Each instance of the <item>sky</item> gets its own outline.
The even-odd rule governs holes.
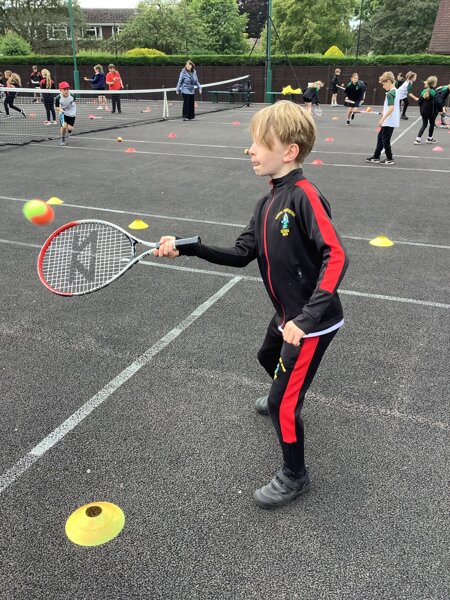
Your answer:
[[[79,4],[84,8],[105,8],[103,9],[112,8],[134,8],[137,4],[139,0],[79,0]]]

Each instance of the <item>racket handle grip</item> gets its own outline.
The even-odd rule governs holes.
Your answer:
[[[198,236],[193,236],[195,237],[181,239],[177,239],[174,243],[175,247],[184,246],[194,245],[199,243],[200,241],[200,237]]]

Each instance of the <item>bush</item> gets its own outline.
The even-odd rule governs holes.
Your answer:
[[[166,56],[166,54],[165,53],[153,48],[136,48],[129,50],[124,54],[127,56],[132,57],[147,56],[151,57],[156,56]]]
[[[343,57],[344,53],[340,50],[338,46],[334,45],[333,45],[325,52],[323,56],[326,57]]]
[[[30,44],[24,39],[16,33],[11,31],[0,37],[0,54],[8,56],[23,56],[32,54],[32,48]]]

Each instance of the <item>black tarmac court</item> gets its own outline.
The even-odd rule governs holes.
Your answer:
[[[187,257],[171,260],[148,258],[103,291],[70,299],[51,294],[39,281],[35,267],[39,249],[53,230],[69,221],[92,218],[110,221],[126,228],[137,218],[150,226],[133,234],[151,242],[163,235],[200,236],[207,245],[230,246],[248,222],[256,202],[268,189],[268,179],[255,177],[246,149],[251,143],[248,128],[253,113],[263,105],[253,106],[200,116],[192,123],[174,119],[143,126],[72,136],[66,148],[53,141],[1,149],[0,236],[1,299],[0,488],[0,599],[7,600],[444,600],[450,599],[450,427],[449,423],[450,255],[450,129],[436,129],[437,144],[413,145],[421,117],[414,106],[393,136],[394,166],[366,164],[375,146],[378,108],[359,115],[346,127],[344,108],[323,107],[314,152],[307,158],[303,171],[331,203],[333,220],[348,250],[350,265],[340,291],[346,323],[330,346],[304,404],[306,455],[312,481],[311,491],[280,511],[263,511],[253,501],[253,491],[270,480],[280,465],[280,453],[271,422],[254,411],[254,399],[267,393],[271,381],[255,359],[273,311],[255,264],[235,270]],[[65,534],[65,522],[79,506],[104,500],[122,508],[126,521],[121,533],[106,544],[87,548],[72,543]],[[21,208],[28,199],[59,197],[54,223],[38,227],[25,220]],[[392,247],[374,247],[368,242],[381,234],[394,242]]]

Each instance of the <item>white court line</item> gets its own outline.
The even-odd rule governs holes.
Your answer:
[[[404,130],[391,142],[391,146],[393,145],[400,139],[413,127],[421,120],[421,117],[418,117],[417,119]]]
[[[240,281],[241,277],[234,277],[217,292],[194,310],[191,314],[146,351],[107,384],[74,413],[40,442],[7,471],[0,476],[0,494],[10,485],[14,482],[48,451],[84,420],[91,412],[102,404],[116,391],[144,366],[148,364],[153,358],[174,340]]]
[[[446,309],[450,308],[450,304],[419,300],[408,298],[359,292],[350,290],[340,289],[338,293],[342,294],[374,299],[407,303]],[[147,261],[143,260],[138,263],[143,265],[172,270],[182,271],[192,273],[200,273],[206,275],[211,275],[232,278],[237,277],[234,273],[187,267],[176,265],[172,265],[156,261]],[[245,281],[262,282],[261,277],[243,275],[238,278]],[[0,243],[16,244],[33,247],[40,248],[39,246],[31,244],[27,244],[0,239]]]
[[[244,229],[247,224],[240,224],[225,222],[221,222],[183,217],[178,217],[166,215],[160,215],[149,213],[126,211],[118,209],[114,209],[95,207],[86,205],[78,205],[64,202],[63,206],[73,208],[118,214],[123,214],[133,216],[140,216],[168,220],[194,223],[197,224],[204,224]],[[421,242],[393,240],[395,244],[398,244],[440,249],[450,249],[450,245],[443,245]],[[344,239],[349,239],[359,241],[369,241],[372,239],[363,237],[342,234],[340,237]],[[0,200],[7,200],[21,202],[27,202],[27,199],[12,197],[0,196]],[[15,243],[14,241],[2,240],[6,243]]]
[[[165,145],[173,145],[192,147],[209,148],[232,149],[245,150],[246,146],[221,145],[215,144],[206,144],[192,143],[169,141],[171,142],[151,140],[139,140],[126,138],[124,141],[127,143],[150,144]],[[320,154],[327,154],[363,156],[367,156],[367,152],[330,151],[328,150],[312,150],[311,154],[315,153]],[[396,154],[396,157],[403,158],[420,159],[429,158],[435,160],[450,160],[450,157],[427,156],[427,157],[416,155],[402,155]],[[83,140],[89,140],[110,142],[115,140],[117,138],[101,137],[95,137],[88,135],[83,135]],[[249,147],[251,144],[251,140],[249,140]]]
[[[381,167],[390,171],[402,170],[403,171],[417,171],[444,173],[450,173],[450,170],[431,169],[427,168],[389,166],[364,164],[360,165],[355,165],[328,163],[324,163],[323,167],[354,168],[373,169]],[[137,155],[141,154],[162,156],[167,157],[180,157],[217,160],[238,161],[245,161],[249,163],[249,158],[203,155],[175,153],[167,153],[141,150],[137,150],[132,154]],[[86,150],[117,153],[122,152],[123,154],[124,150],[119,150],[107,148],[76,146],[69,145],[65,147],[65,151],[70,150]],[[39,147],[48,147],[56,149],[61,153],[61,148],[55,144],[39,143]],[[305,163],[305,165],[312,165],[312,163]]]

